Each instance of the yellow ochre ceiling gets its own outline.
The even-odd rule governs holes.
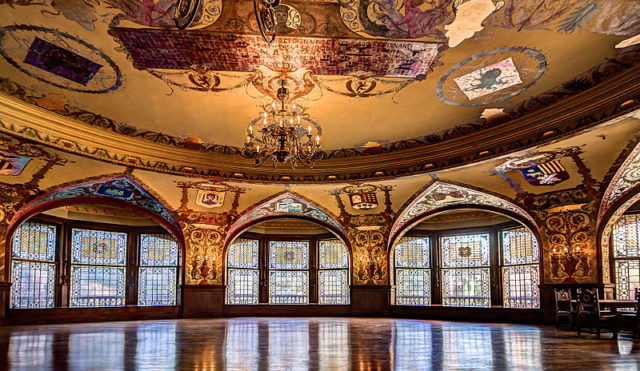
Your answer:
[[[640,33],[640,2],[629,0],[506,0],[403,0],[283,1],[279,12],[286,20],[275,43],[269,46],[260,39],[253,15],[253,0],[201,0],[201,9],[188,30],[177,30],[173,21],[175,6],[172,0],[111,0],[90,2],[69,0],[9,0],[0,5],[0,94],[5,108],[0,108],[1,131],[24,136],[29,120],[41,123],[37,137],[58,135],[57,148],[150,170],[260,181],[342,181],[357,178],[385,177],[432,171],[526,148],[583,128],[584,124],[567,125],[567,114],[549,119],[557,110],[543,110],[553,104],[577,105],[602,96],[594,92],[640,60],[631,38]],[[234,149],[242,146],[248,123],[259,115],[261,106],[272,102],[277,84],[285,79],[294,99],[322,129],[327,157],[310,170],[256,169]],[[544,112],[547,127],[536,126],[533,113]],[[106,143],[98,151],[78,149],[93,143]],[[566,98],[586,90],[592,94],[572,101]],[[599,80],[588,72],[598,65],[603,77]],[[610,99],[617,106],[628,98],[621,94]],[[614,72],[605,61],[614,60]],[[11,111],[20,107],[20,115]]]

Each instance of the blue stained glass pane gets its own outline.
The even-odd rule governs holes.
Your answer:
[[[482,306],[486,307],[490,306],[490,297],[489,268],[468,268],[466,269],[445,269],[442,271],[443,277],[443,304],[453,306]]]
[[[229,248],[227,266],[234,268],[243,268],[258,269],[259,240],[243,239],[237,239]]]
[[[334,240],[325,240],[319,241],[319,262],[320,260],[319,269],[332,269],[347,268],[349,267],[348,252],[344,242],[336,239]]]
[[[319,297],[318,295],[319,304],[330,304],[345,305],[349,304],[348,270],[321,270],[319,273]]]
[[[395,267],[416,268],[430,268],[430,246],[429,239],[425,237],[402,237],[395,248]]]
[[[13,237],[12,246],[12,258],[19,259],[45,261],[49,261],[53,262],[55,259],[56,235],[56,227],[52,225],[29,221],[22,224],[16,231]]]
[[[503,280],[504,306],[507,308],[539,308],[539,291],[538,287],[539,281],[539,268],[537,264],[534,265],[527,265],[503,267]]]
[[[259,299],[259,271],[251,269],[228,269],[227,300],[227,304],[257,304]]]
[[[640,257],[640,214],[622,215],[613,228],[613,250],[614,258],[627,257]]]
[[[170,235],[164,234],[142,234],[140,237],[140,264],[143,266],[178,266],[178,244]]]
[[[138,289],[138,304],[142,306],[171,306],[176,305],[176,282],[177,268],[155,267],[151,268],[145,267],[140,267]]]
[[[127,234],[128,233],[78,229],[72,229],[72,264],[116,265],[122,266],[126,265]]]
[[[298,270],[308,269],[309,265],[309,241],[270,241],[269,248],[269,269]]]
[[[125,267],[86,266],[71,266],[71,307],[103,307],[124,306],[125,300]]]
[[[309,271],[269,271],[269,289],[270,303],[275,304],[307,304],[309,301]]]
[[[522,227],[502,231],[502,242],[504,265],[513,265],[539,263],[539,250],[537,241],[533,234],[527,228]]]
[[[51,263],[26,262],[20,261],[13,261],[12,265],[11,308],[19,309],[36,308],[50,308],[54,306],[55,268],[55,264]]]

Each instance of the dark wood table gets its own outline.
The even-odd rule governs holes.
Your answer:
[[[606,300],[604,299],[599,301],[601,308],[609,308],[613,313],[617,313],[619,308],[633,308],[637,310],[638,302],[635,300]]]

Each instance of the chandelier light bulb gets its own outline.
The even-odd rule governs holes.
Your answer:
[[[311,134],[311,132],[312,128],[310,124],[308,127],[308,132],[310,136]]]

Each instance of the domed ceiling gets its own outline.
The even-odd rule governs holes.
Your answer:
[[[177,174],[189,174],[241,180],[295,182],[341,181],[396,176],[448,168],[550,142],[634,109],[637,102],[623,105],[638,94],[639,47],[640,9],[639,1],[547,0],[328,0],[284,1],[277,10],[279,36],[271,46],[261,39],[253,14],[253,0],[201,0],[194,21],[187,30],[178,30],[174,23],[175,3],[170,0],[4,0],[0,6],[0,130],[50,144],[65,150],[129,166]],[[310,119],[322,128],[325,157],[311,169],[257,167],[240,153],[249,122],[257,118],[263,105],[271,104],[282,79],[286,82],[294,102],[304,107]]]

